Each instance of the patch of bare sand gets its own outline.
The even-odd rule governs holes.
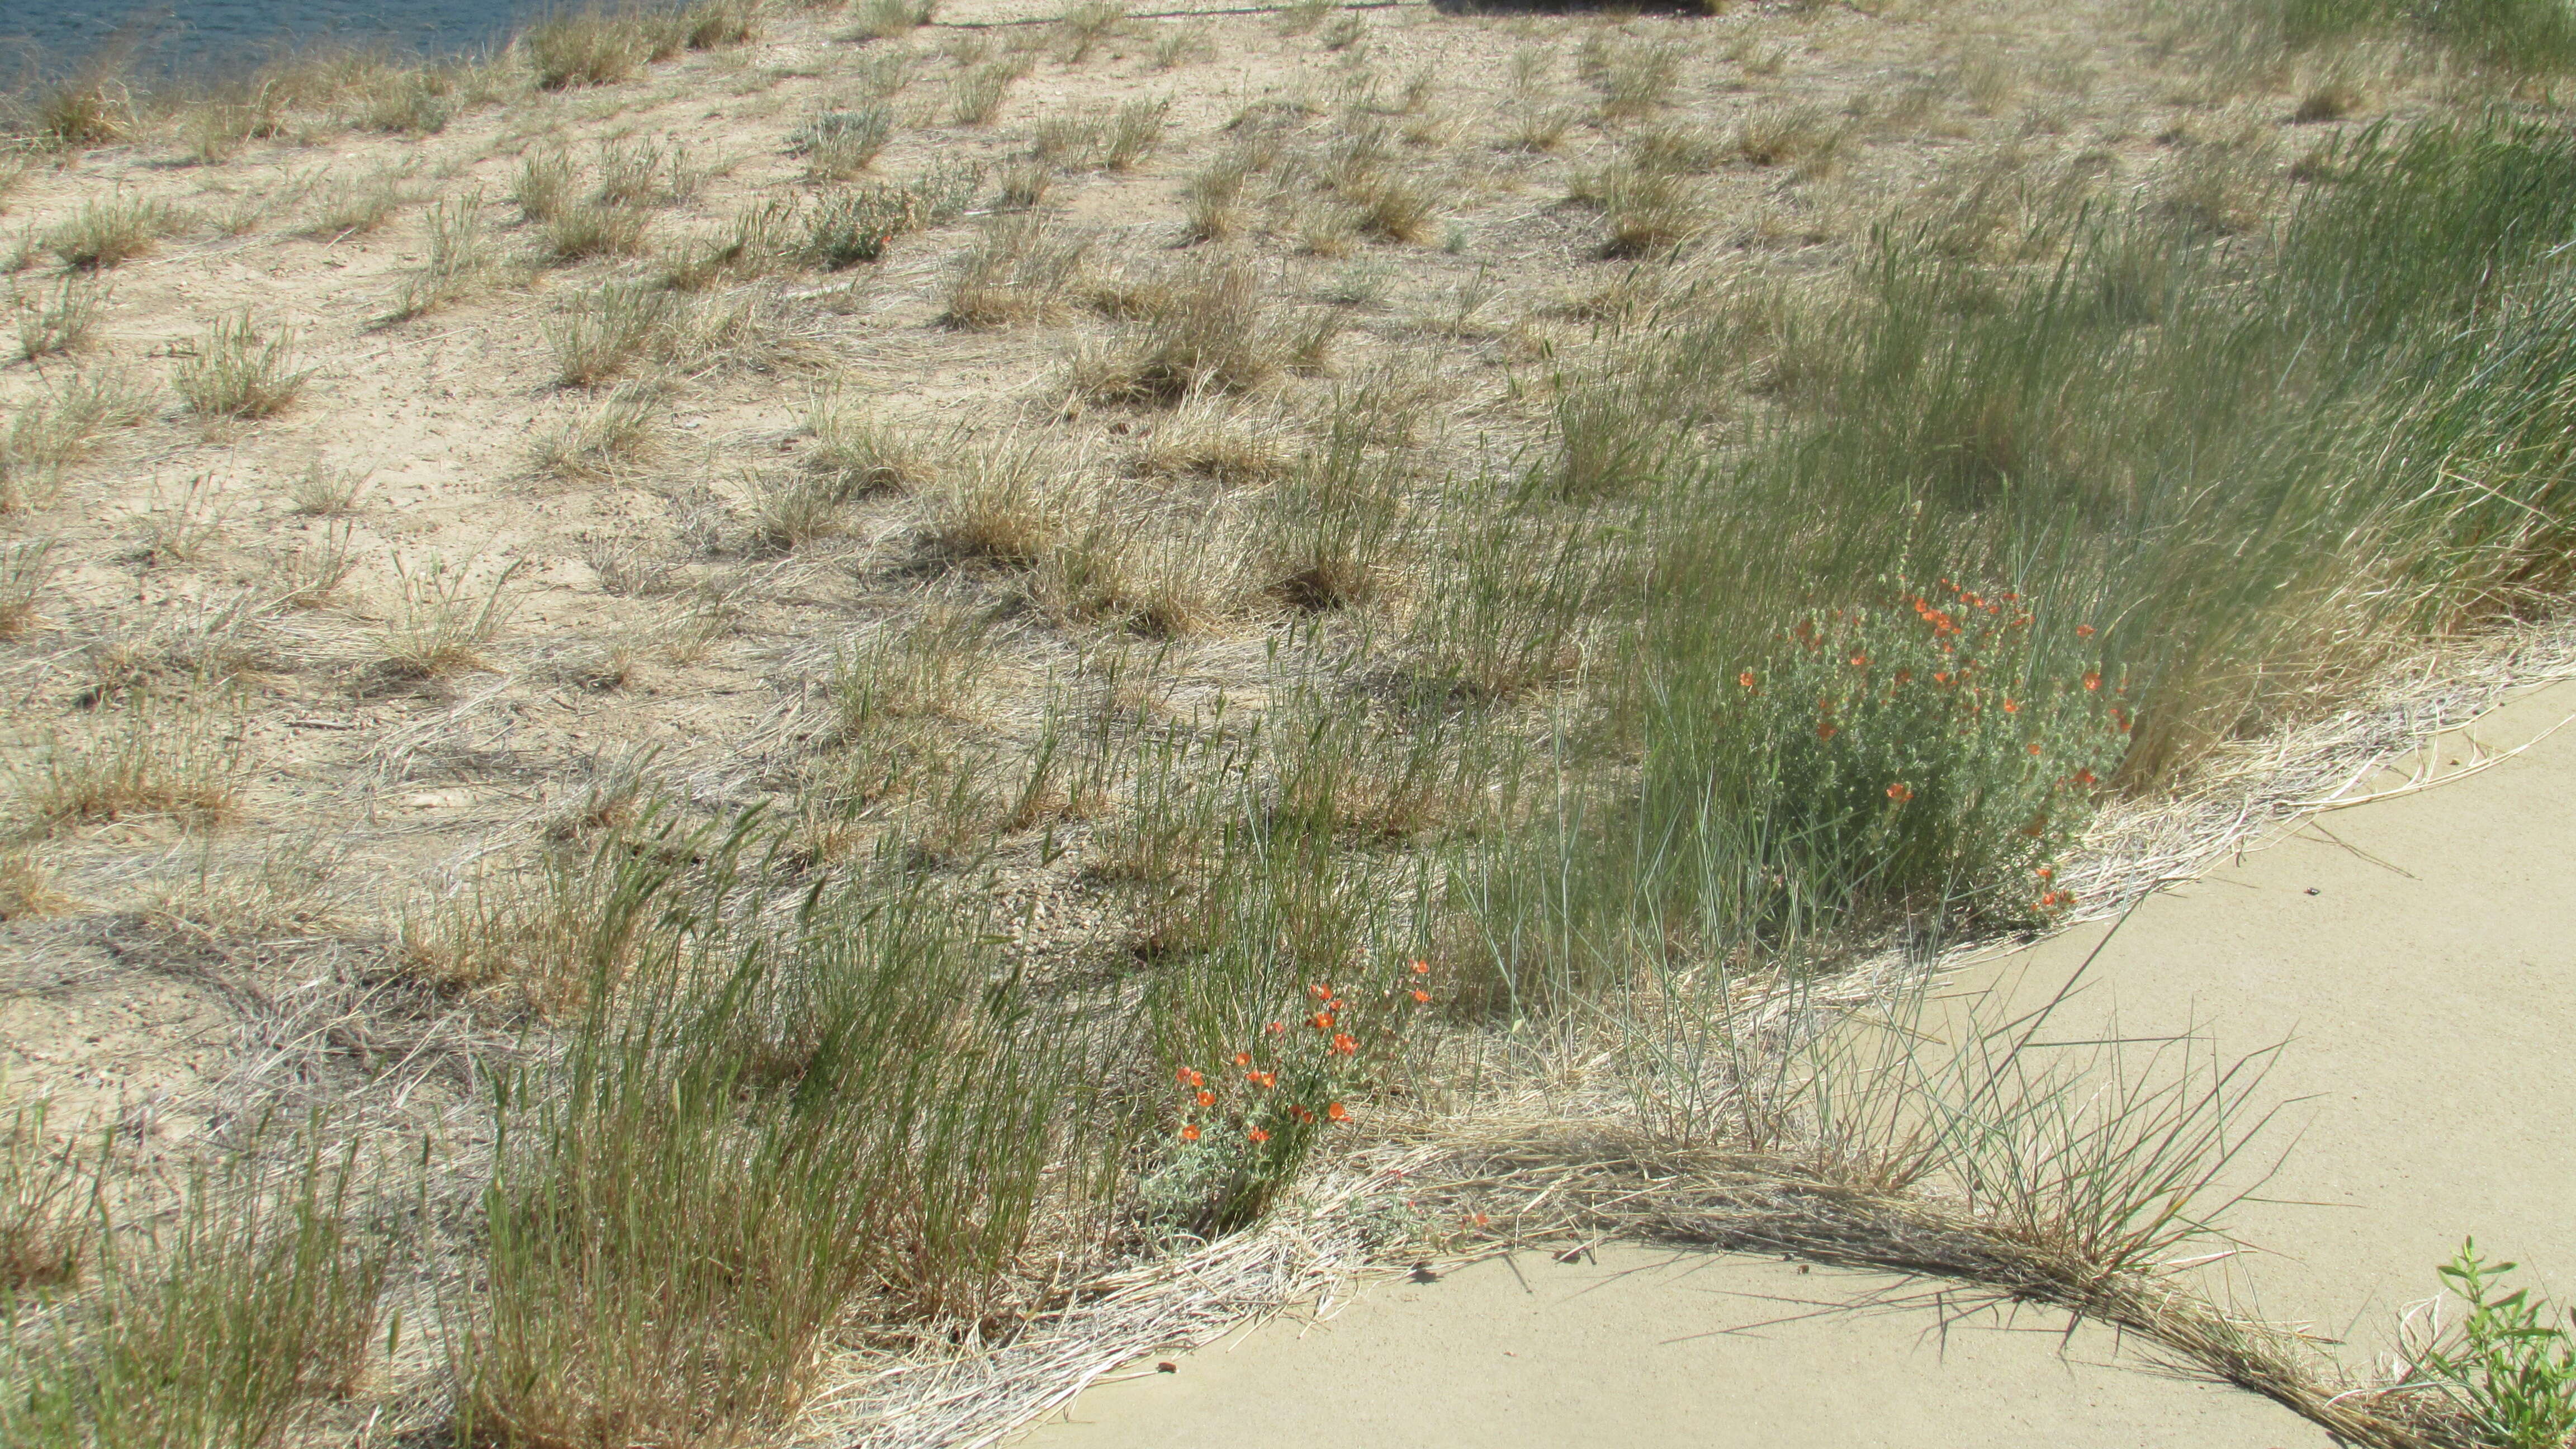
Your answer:
[[[2360,802],[2312,816],[2142,904],[2125,922],[2091,924],[1962,972],[1936,1015],[1994,1021],[2038,1006],[2083,972],[2046,1036],[2057,1041],[2197,1033],[2236,1053],[2284,1043],[2254,1105],[2287,1104],[2272,1150],[2248,1160],[2277,1171],[2229,1220],[2250,1250],[2205,1268],[2221,1300],[2261,1316],[2304,1324],[2357,1371],[2373,1367],[2465,1234],[2559,1287],[2576,1280],[2576,1228],[2563,1209],[2576,1178],[2576,1066],[2563,1049],[2576,1019],[2564,989],[2576,952],[2576,726],[2576,683],[2530,692],[2353,787]],[[2068,1333],[2058,1313],[1950,1315],[1927,1284],[1730,1256],[1614,1246],[1575,1266],[1536,1253],[1478,1264],[1436,1284],[1378,1283],[1338,1314],[1287,1319],[1176,1358],[1172,1375],[1141,1364],[1096,1386],[1024,1442],[1043,1447],[1332,1442],[1346,1446],[1621,1445],[2309,1445],[2329,1442],[2320,1431],[2254,1395],[2165,1375],[2097,1329]]]

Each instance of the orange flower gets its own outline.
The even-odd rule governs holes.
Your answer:
[[[1472,1215],[1471,1221],[1477,1228],[1484,1228],[1490,1225],[1490,1218],[1485,1214],[1480,1212]]]
[[[2036,872],[2037,878],[2044,881],[2053,879],[2053,867],[2042,866]]]
[[[1274,1036],[1283,1035],[1286,1029],[1284,1022],[1274,1021],[1266,1024],[1265,1033]]]
[[[1757,684],[1757,678],[1754,672],[1750,670],[1744,670],[1739,673],[1738,682],[1741,687],[1747,689],[1754,689]]]
[[[1817,734],[1819,739],[1829,741],[1838,731],[1838,727],[1828,720],[1820,721],[1817,727]]]
[[[1314,1114],[1308,1109],[1302,1105],[1292,1104],[1289,1109],[1292,1115],[1301,1123],[1311,1123],[1314,1119]]]
[[[1247,1073],[1246,1079],[1254,1085],[1266,1090],[1275,1087],[1275,1073],[1267,1071],[1254,1071]]]
[[[2076,783],[2081,786],[2089,787],[2097,783],[2097,777],[2088,769],[2080,769],[2074,778]]]
[[[1181,1139],[1185,1141],[1194,1142],[1201,1138],[1201,1129],[1194,1123],[1184,1125],[1180,1132]]]
[[[1430,965],[1426,960],[1416,959],[1411,964],[1411,969],[1414,974],[1421,975],[1426,975],[1430,973],[1431,969]]]
[[[1333,995],[1332,989],[1327,983],[1318,982],[1310,985],[1308,989],[1311,996],[1318,1001],[1329,1001]]]
[[[1269,1134],[1265,1130],[1258,1127],[1248,1128],[1247,1137],[1253,1144],[1261,1144],[1269,1140]]]
[[[1329,1104],[1325,1114],[1330,1120],[1338,1122],[1348,1120],[1349,1114],[1343,1103],[1337,1101]]]
[[[1870,663],[1865,651],[1855,651],[1849,658],[1850,666],[1857,668],[1866,668]]]
[[[1235,1057],[1235,1064],[1240,1067],[1249,1065],[1251,1058],[1249,1052],[1238,1052]]]
[[[1213,1092],[1201,1089],[1196,1095],[1196,1102],[1201,1108],[1212,1106],[1216,1100]]]
[[[1419,1004],[1428,1003],[1431,999],[1428,991],[1416,988],[1411,993],[1412,999]]]
[[[2083,686],[2089,692],[2099,690],[2102,682],[2100,674],[2096,672],[2087,672],[2083,678]]]
[[[2003,710],[2007,713],[2017,713],[2020,707],[2017,701],[2007,696],[2002,703]]]
[[[2077,625],[2075,632],[2079,638],[2090,637],[2097,633],[2093,625]]]
[[[1183,1067],[1177,1072],[1176,1079],[1181,1084],[1194,1087],[1203,1085],[1203,1078],[1199,1072],[1191,1068]]]
[[[2028,745],[2027,749],[2029,754],[2033,756],[2040,755],[2042,746],[2039,743],[2034,741]]]
[[[1332,1039],[1331,1049],[1335,1054],[1348,1055],[1355,1054],[1357,1045],[1355,1038],[1345,1032],[1336,1032]]]
[[[2057,905],[2061,898],[2060,892],[2050,891],[2040,896],[2039,905],[2044,908],[2051,908]]]
[[[1932,677],[1935,683],[1946,686],[1951,682],[1952,676],[1947,672],[1935,672]]]
[[[1319,1031],[1326,1031],[1332,1028],[1334,1020],[1333,1016],[1328,1012],[1318,1012],[1308,1019],[1310,1026]]]
[[[1914,796],[1910,788],[1901,781],[1890,785],[1886,792],[1888,798],[1901,805],[1910,801]]]

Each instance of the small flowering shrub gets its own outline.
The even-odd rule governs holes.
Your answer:
[[[1377,1069],[1392,1061],[1412,1014],[1431,1000],[1429,964],[1416,960],[1384,963],[1340,984],[1312,981],[1253,1037],[1219,1060],[1176,1067],[1171,1083],[1176,1102],[1168,1156],[1142,1185],[1148,1214],[1167,1228],[1209,1238],[1255,1221],[1288,1183],[1319,1136],[1356,1118],[1355,1097]]]
[[[2043,638],[2031,603],[2010,592],[1985,595],[1943,579],[1873,606],[1841,609],[1801,621],[1777,637],[1775,648],[1721,683],[1713,750],[1702,764],[1751,833],[1767,920],[1822,906],[1841,913],[1869,901],[1936,905],[1990,918],[2033,920],[2073,903],[2055,883],[2055,863],[2089,817],[2092,795],[2122,757],[2131,723],[2121,687],[2100,674],[2091,625],[2062,625],[2063,638]]]

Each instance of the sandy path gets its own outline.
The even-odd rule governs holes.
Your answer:
[[[2387,1348],[2399,1312],[2432,1291],[2433,1269],[2468,1233],[2560,1288],[2576,1287],[2576,1062],[2565,1050],[2576,1020],[2576,726],[2483,769],[2480,759],[2527,744],[2576,711],[2576,683],[2533,692],[2438,742],[2430,757],[2443,785],[2326,813],[2147,902],[2104,945],[2060,1020],[2070,1038],[2113,1023],[2126,1036],[2200,1029],[2225,1052],[2288,1043],[2262,1092],[2291,1106],[2279,1173],[2232,1221],[2257,1250],[2212,1270],[2235,1302],[2341,1340],[2356,1367]],[[1095,1388],[1025,1442],[1039,1446],[1335,1443],[1343,1446],[1658,1445],[2047,1445],[2310,1446],[2322,1433],[2254,1396],[2147,1372],[2103,1333],[2057,1338],[2058,1315],[1980,1316],[1942,1331],[1920,1285],[1733,1257],[1619,1250],[1577,1266],[1534,1255],[1480,1264],[1437,1284],[1381,1283],[1324,1324],[1284,1321]],[[1953,1001],[1996,989],[2011,1006],[2054,992],[2110,930],[2096,924],[1964,973]],[[2358,794],[2405,784],[2393,770],[2355,787]],[[1824,1306],[1896,1298],[1862,1313],[1825,1312]]]

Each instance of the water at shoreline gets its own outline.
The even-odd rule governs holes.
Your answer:
[[[496,43],[546,7],[541,0],[175,0],[139,7],[87,0],[11,0],[0,8],[0,53],[13,71],[61,74],[127,44],[135,45],[134,62],[146,73],[223,71],[257,62],[283,49],[326,42],[424,55],[456,54]]]

